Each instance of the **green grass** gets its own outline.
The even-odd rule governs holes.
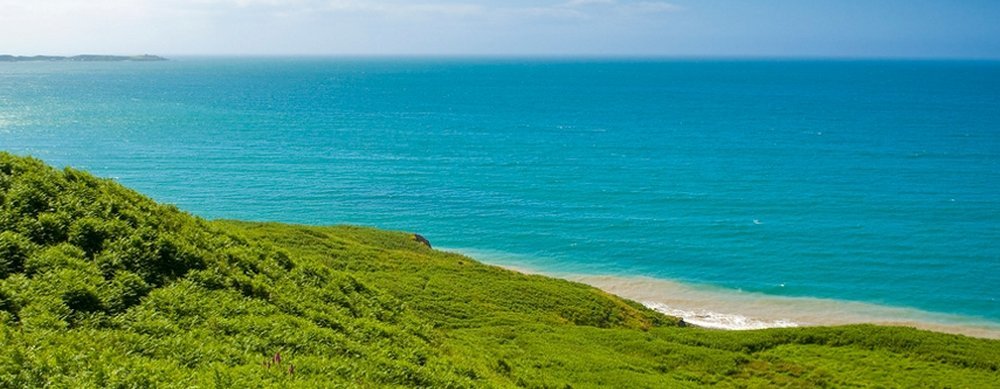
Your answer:
[[[729,387],[1000,387],[1000,342],[910,329],[867,325],[728,332],[677,326],[677,320],[586,285],[488,266],[460,255],[432,250],[416,241],[412,234],[346,226],[318,227],[233,221],[206,221],[150,200],[111,181],[70,169],[54,170],[38,160],[0,154],[0,387],[676,387],[710,385]]]

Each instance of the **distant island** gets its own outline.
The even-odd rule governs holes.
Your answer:
[[[42,55],[28,56],[0,55],[0,62],[19,62],[38,61],[61,62],[108,62],[131,61],[141,62],[162,61],[166,61],[166,58],[154,55],[143,54],[145,55],[124,56],[102,55],[88,55],[66,56],[46,56]]]

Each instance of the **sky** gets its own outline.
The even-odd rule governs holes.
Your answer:
[[[1000,0],[537,0],[147,0],[0,0],[0,54],[30,55],[115,54],[204,55],[435,55],[458,56],[597,56],[966,58],[1000,59]]]

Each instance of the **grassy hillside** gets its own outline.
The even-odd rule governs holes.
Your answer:
[[[0,154],[0,387],[415,387],[663,387],[717,385],[737,387],[842,386],[1000,387],[1000,342],[900,328],[861,326],[728,332],[677,326],[676,320],[585,285],[499,269],[459,255],[434,251],[415,240],[412,234],[353,227],[316,227],[231,221],[206,221],[150,200],[115,183],[70,169],[54,170],[38,160]]]

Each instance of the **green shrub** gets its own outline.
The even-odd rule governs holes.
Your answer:
[[[81,269],[89,267],[84,258],[84,252],[79,247],[66,243],[47,247],[37,251],[27,259],[24,265],[24,272],[29,275],[35,275],[48,271],[66,268]]]
[[[110,238],[112,232],[109,230],[107,222],[93,217],[86,217],[77,220],[72,223],[69,229],[68,236],[70,242],[84,251],[87,257],[92,257],[103,249],[106,241]]]
[[[35,242],[44,245],[57,243],[66,241],[68,237],[69,226],[71,217],[66,213],[45,212],[38,215],[37,220],[37,228],[30,235]]]
[[[0,278],[5,278],[11,274],[23,271],[25,261],[30,256],[33,249],[33,244],[26,238],[17,233],[10,231],[2,231],[0,234]]]
[[[20,308],[14,300],[6,290],[0,287],[0,315],[4,315],[6,316],[0,319],[0,325],[9,324],[14,321],[18,321],[18,313]]]
[[[138,304],[153,288],[143,280],[143,278],[131,272],[125,271],[117,271],[113,277],[106,300],[109,311],[113,313],[120,313]]]
[[[104,307],[102,302],[96,291],[90,288],[75,288],[65,292],[62,296],[62,300],[72,313],[81,314],[103,311]]]

